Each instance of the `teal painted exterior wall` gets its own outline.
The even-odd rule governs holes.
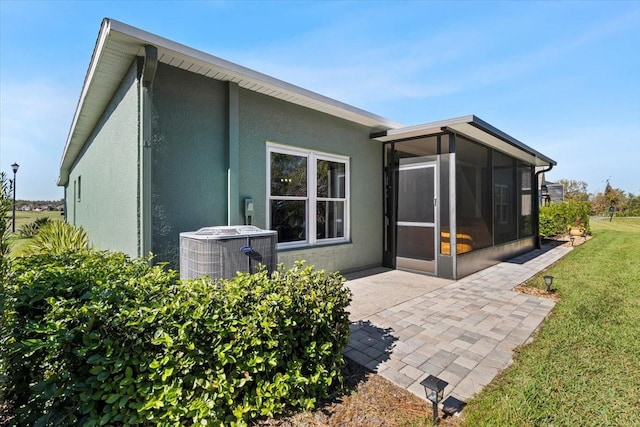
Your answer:
[[[219,81],[159,63],[153,87],[152,196],[152,250],[159,260],[169,261],[177,268],[179,261],[179,232],[196,230],[202,227],[226,224],[227,84]]]
[[[380,265],[382,261],[382,145],[369,139],[370,128],[240,88],[232,83],[219,81],[159,63],[152,89],[151,187],[152,251],[158,261],[169,261],[172,266],[179,267],[179,233],[209,226],[244,223],[244,198],[252,198],[256,207],[252,224],[266,229],[267,183],[267,142],[350,157],[350,221],[351,241],[343,244],[320,245],[279,252],[279,261],[287,265],[302,259],[315,266],[330,271],[345,271]],[[66,188],[68,221],[85,227],[98,248],[121,250],[134,256],[140,255],[140,181],[142,174],[140,162],[140,97],[135,66],[132,66],[94,133],[89,144],[72,170]],[[77,179],[81,180],[81,199],[77,201]],[[231,176],[232,197],[228,198],[229,176]],[[237,168],[234,174],[229,172],[229,165]]]
[[[265,229],[267,210],[267,156],[266,143],[270,142],[350,157],[350,213],[351,243],[326,246],[319,245],[300,249],[281,251],[278,255],[278,261],[288,266],[297,260],[303,259],[319,268],[329,271],[343,271],[380,265],[382,261],[382,145],[368,138],[372,129],[354,123],[240,88],[239,97],[239,136],[240,146],[239,197],[238,215],[243,218],[244,198],[253,198],[255,205],[254,225]]]
[[[65,187],[66,213],[67,222],[83,227],[87,232],[95,248],[102,250],[115,250],[122,251],[132,256],[138,256],[138,192],[137,188],[139,167],[138,166],[138,88],[135,63],[126,74],[118,90],[110,102],[80,155],[71,169],[68,183]]]

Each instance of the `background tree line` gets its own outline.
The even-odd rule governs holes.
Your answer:
[[[593,193],[589,193],[587,183],[583,181],[562,179],[556,182],[563,185],[565,190],[565,201],[575,201],[590,202],[591,206],[591,215],[596,216],[608,216],[610,206],[614,206],[616,216],[640,216],[640,195],[635,195],[613,187],[608,180],[604,192]]]

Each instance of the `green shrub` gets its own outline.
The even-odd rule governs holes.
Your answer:
[[[243,425],[258,417],[275,415],[289,408],[309,408],[319,398],[327,396],[331,384],[341,380],[342,350],[348,340],[348,314],[345,310],[350,298],[341,276],[324,274],[300,263],[290,270],[280,269],[271,276],[264,271],[251,275],[243,274],[232,280],[217,282],[201,278],[180,283],[176,273],[118,253],[82,251],[65,254],[44,253],[18,258],[12,266],[9,284],[0,296],[0,364],[8,368],[5,382],[0,389],[1,397],[13,401],[18,423],[25,425],[193,425]]]
[[[34,221],[30,223],[26,224],[21,227],[18,229],[18,233],[21,238],[30,238],[34,237],[37,234],[38,228]]]
[[[41,217],[30,223],[23,225],[18,231],[21,238],[32,238],[37,235],[40,228],[52,222],[50,217]]]
[[[539,222],[540,228],[539,232],[542,237],[550,237],[562,234],[566,232],[566,225],[561,216],[556,213],[557,209],[553,209],[554,205],[541,207],[539,217]]]
[[[38,253],[63,254],[69,252],[87,250],[89,247],[89,240],[87,235],[82,227],[76,227],[70,224],[60,221],[51,221],[43,225],[35,237],[32,243],[27,249],[27,253],[33,254]]]
[[[544,206],[540,208],[539,222],[540,228],[540,235],[544,237],[549,237],[564,234],[572,227],[577,227],[586,233],[590,233],[589,215],[590,209],[590,202],[572,201],[557,203],[553,203],[548,206]]]
[[[567,224],[567,228],[576,227],[585,232],[590,232],[590,225],[589,225],[591,205],[589,202],[573,201],[569,201],[561,203],[561,208],[563,211]]]
[[[5,277],[9,268],[9,252],[10,250],[8,238],[9,232],[9,220],[8,218],[11,207],[11,202],[9,198],[9,186],[4,172],[0,172],[0,288],[4,287]],[[0,364],[0,370],[3,368]]]

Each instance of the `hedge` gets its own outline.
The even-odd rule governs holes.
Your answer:
[[[539,217],[540,235],[544,237],[550,237],[565,234],[572,227],[577,227],[586,233],[590,233],[589,214],[591,206],[589,202],[575,201],[565,201],[563,202],[549,204],[551,205],[541,207]]]
[[[16,259],[11,268],[9,282],[0,291],[0,367],[6,372],[0,397],[12,403],[18,425],[244,425],[256,418],[276,415],[288,409],[311,408],[318,398],[326,397],[332,384],[341,381],[342,349],[348,343],[349,326],[347,308],[351,296],[339,274],[328,275],[299,263],[288,271],[281,267],[270,276],[265,270],[253,275],[242,274],[232,280],[215,282],[205,278],[181,282],[176,273],[118,253],[84,251],[65,255],[38,254]]]

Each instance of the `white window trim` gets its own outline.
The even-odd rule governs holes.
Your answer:
[[[278,243],[278,249],[295,248],[349,242],[350,238],[350,161],[349,157],[312,150],[297,148],[267,141],[266,169],[267,173],[266,188],[266,218],[267,228],[271,230],[271,166],[270,161],[272,152],[303,157],[307,157],[307,197],[291,196],[275,196],[280,200],[305,200],[307,204],[305,223],[306,227],[305,231],[307,239],[302,241]],[[317,198],[317,160],[322,160],[345,163],[345,198]],[[319,239],[316,238],[317,232],[316,227],[317,201],[332,201],[339,200],[344,202],[344,237]]]

